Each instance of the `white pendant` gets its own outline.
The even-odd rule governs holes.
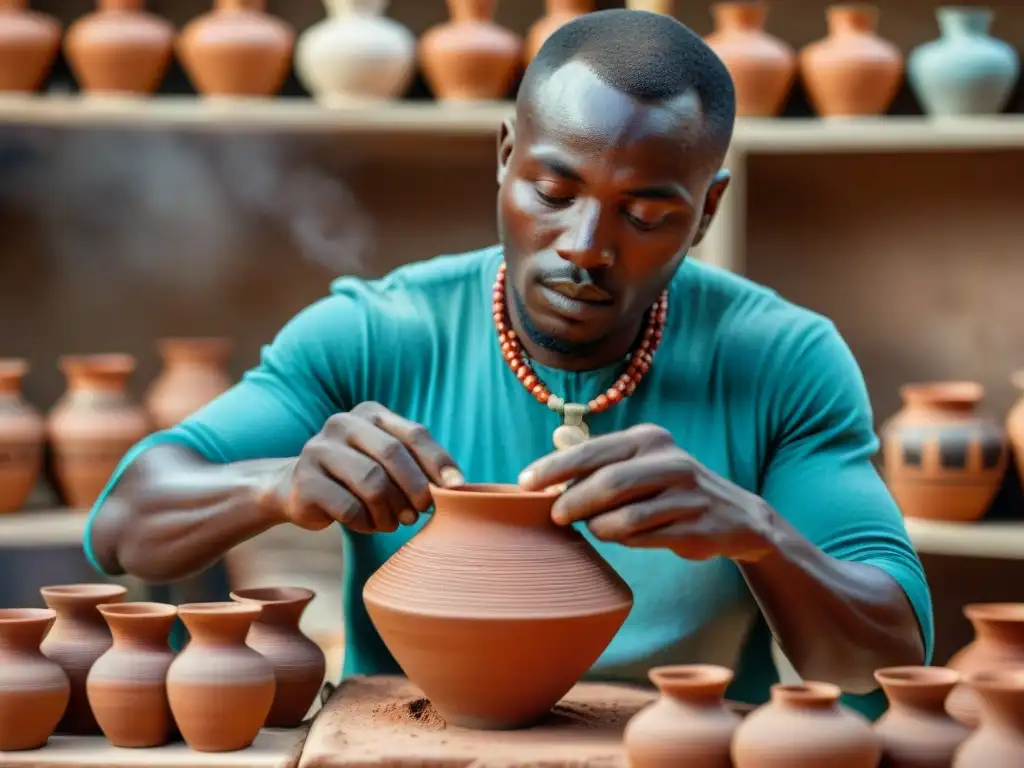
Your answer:
[[[566,450],[582,443],[588,439],[589,433],[585,424],[575,425],[568,425],[564,424],[554,429],[553,438],[554,447],[558,450]]]

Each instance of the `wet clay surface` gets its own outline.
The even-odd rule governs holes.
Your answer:
[[[628,686],[580,683],[555,708],[543,723],[528,729],[509,731],[477,731],[448,725],[421,692],[403,677],[353,677],[341,685],[313,722],[298,768],[360,768],[364,766],[399,768],[538,768],[557,765],[567,768],[620,768],[626,765],[621,736],[626,723],[639,709],[656,698],[655,692]]]

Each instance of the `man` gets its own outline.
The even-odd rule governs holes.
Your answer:
[[[206,568],[242,541],[284,522],[317,531],[337,521],[344,532],[345,674],[399,672],[361,605],[364,580],[419,529],[431,504],[428,483],[519,482],[530,489],[571,482],[553,509],[557,523],[578,525],[635,592],[633,613],[590,673],[595,678],[642,681],[649,667],[663,663],[718,662],[737,669],[730,697],[762,702],[776,675],[769,648],[772,635],[801,677],[838,683],[849,695],[875,691],[874,668],[924,663],[931,653],[933,626],[927,583],[895,505],[870,461],[877,448],[865,383],[851,354],[831,322],[737,276],[684,258],[706,232],[729,182],[722,165],[734,121],[734,93],[727,70],[698,37],[671,17],[618,9],[589,14],[561,28],[547,41],[523,79],[514,119],[501,127],[498,162],[500,247],[413,264],[373,282],[341,277],[327,297],[292,318],[238,385],[180,425],[143,441],[126,456],[94,511],[85,546],[97,568],[159,582],[178,579]],[[564,451],[551,451],[555,432]]]

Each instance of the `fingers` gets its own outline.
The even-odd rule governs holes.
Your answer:
[[[703,494],[669,492],[641,501],[635,502],[596,516],[588,520],[587,527],[598,540],[623,543],[639,539],[643,536],[659,537],[662,531],[675,530],[681,525],[691,525],[700,520],[707,508],[707,501]]]
[[[620,434],[595,437],[581,444],[565,450],[552,453],[536,461],[523,470],[518,479],[519,484],[524,490],[531,491],[539,490],[580,478],[593,472],[610,463],[621,462],[636,456],[638,447],[628,440],[624,440]]]
[[[374,529],[369,513],[358,498],[310,463],[300,463],[296,468],[292,481],[292,488],[288,502],[288,517],[294,524],[309,530],[322,530],[336,521],[356,532],[369,533]]]
[[[358,498],[368,514],[373,530],[390,532],[398,528],[398,515],[409,509],[410,501],[385,468],[371,457],[347,445],[329,444],[316,455],[325,473]]]
[[[451,487],[463,484],[465,481],[454,460],[448,452],[437,443],[424,426],[404,418],[377,404],[367,404],[358,411],[353,411],[353,415],[357,415],[396,438],[402,443],[431,482],[442,487]]]

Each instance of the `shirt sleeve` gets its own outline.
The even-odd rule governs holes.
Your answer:
[[[872,409],[863,376],[850,349],[832,323],[822,318],[798,330],[791,330],[772,361],[778,386],[770,408],[771,433],[774,438],[759,494],[823,552],[840,560],[870,564],[880,568],[898,581],[914,609],[930,663],[934,642],[934,622],[931,598],[923,568],[911,542],[901,514],[872,461],[880,445],[873,428]]]

